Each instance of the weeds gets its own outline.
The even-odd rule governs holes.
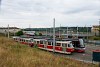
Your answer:
[[[4,37],[0,37],[0,67],[96,67],[99,65],[88,64],[90,63],[85,63],[75,60],[70,59],[68,58],[56,56],[48,52],[40,50],[36,48],[32,48],[26,45],[25,45],[18,43],[15,42],[11,39],[9,39]]]

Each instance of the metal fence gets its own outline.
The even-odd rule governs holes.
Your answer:
[[[100,41],[98,41],[92,40],[94,41],[90,40],[85,40],[85,43],[93,44],[98,45],[100,45]]]

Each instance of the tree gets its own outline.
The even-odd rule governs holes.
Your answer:
[[[42,33],[39,33],[39,36],[42,36]]]
[[[15,34],[18,36],[23,35],[23,31],[19,31]]]

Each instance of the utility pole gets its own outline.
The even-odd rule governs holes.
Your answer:
[[[1,6],[1,0],[0,1],[0,8]]]
[[[60,23],[59,32],[59,39],[61,36],[61,32],[60,34],[61,29],[61,25]]]
[[[68,37],[68,25],[67,27],[67,39]]]
[[[99,20],[99,38],[100,36],[100,18]]]
[[[55,52],[55,17],[53,20],[53,52]]]
[[[2,0],[0,0],[0,12],[1,10],[1,4]]]
[[[50,27],[49,34],[51,37],[51,29]]]
[[[88,26],[87,28],[87,41],[88,39]]]
[[[0,1],[0,6],[1,4],[1,0]]]
[[[77,27],[77,39],[79,34],[78,29],[78,25]]]
[[[9,37],[9,23],[8,25],[8,39]]]
[[[14,33],[13,31],[15,37],[15,25],[14,27]]]

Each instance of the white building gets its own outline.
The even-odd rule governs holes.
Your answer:
[[[21,30],[20,28],[14,27],[9,27],[9,32],[11,33],[15,33]],[[0,33],[7,33],[8,32],[8,28],[6,27],[0,27]]]
[[[23,31],[24,35],[35,35],[35,31]]]
[[[100,26],[98,25],[93,25],[91,30],[93,34],[94,32],[95,35],[99,35],[99,33],[100,27],[99,29]]]

